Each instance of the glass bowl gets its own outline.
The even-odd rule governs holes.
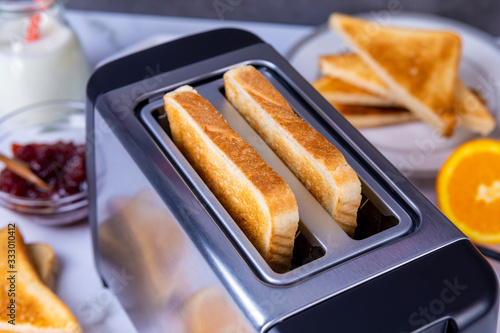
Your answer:
[[[0,118],[0,152],[7,156],[12,156],[12,144],[47,143],[54,143],[58,141],[67,142],[71,141],[77,144],[85,144],[85,103],[77,101],[57,101],[38,104],[19,109]],[[56,199],[33,199],[21,197],[0,191],[0,205],[25,216],[31,221],[47,225],[61,225],[80,221],[86,218],[88,214],[88,207],[87,190],[72,195]],[[1,169],[5,167],[0,164]]]

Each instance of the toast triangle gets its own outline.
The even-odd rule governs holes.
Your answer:
[[[456,122],[456,118],[452,107],[456,79],[461,52],[461,42],[459,37],[451,32],[418,30],[383,26],[375,22],[371,22],[341,14],[331,14],[329,22],[330,28],[336,31],[346,42],[352,46],[360,56],[384,82],[393,93],[397,95],[397,99],[420,118],[428,123],[444,136],[450,136],[453,132]]]
[[[0,231],[0,239],[1,255],[6,260],[0,260],[0,271],[7,273],[13,270],[15,271],[15,297],[9,296],[10,282],[5,278],[0,279],[0,302],[2,309],[6,309],[11,304],[11,300],[15,298],[15,325],[8,323],[9,318],[4,314],[0,320],[0,331],[16,332],[49,333],[80,333],[81,329],[77,321],[68,308],[52,292],[49,288],[42,283],[30,263],[26,247],[23,240],[21,233],[16,229],[9,234],[9,229],[6,227]],[[9,238],[14,239],[15,249],[15,262],[12,267],[7,261],[9,250],[12,250],[12,246],[9,248]]]
[[[331,76],[363,89],[370,92],[379,94],[382,90],[381,96],[386,96],[390,95],[390,91],[383,81],[375,73],[357,54],[351,53],[342,54],[321,56],[319,61],[322,74],[327,76]],[[489,111],[477,96],[459,79],[457,79],[454,90],[454,98],[453,107],[455,111],[458,125],[471,131],[485,136],[492,132],[496,125],[496,121]]]
[[[328,100],[336,104],[357,105],[387,107],[397,106],[395,102],[387,98],[380,95],[358,87],[344,81],[340,79],[328,76],[324,76],[311,83],[316,89],[319,92]]]

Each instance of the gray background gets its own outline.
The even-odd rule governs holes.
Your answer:
[[[400,0],[289,0],[172,0],[165,1],[154,0],[69,0],[66,7],[75,9],[135,13],[146,14],[194,17],[233,20],[244,20],[313,25],[324,23],[331,12],[336,11],[347,13],[352,13],[372,11],[376,13],[382,13],[393,6],[400,8],[404,11],[411,11],[435,14],[460,20],[484,30],[494,35],[500,35],[500,1],[496,0]]]

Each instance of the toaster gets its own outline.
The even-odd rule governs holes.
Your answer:
[[[354,128],[273,48],[251,33],[236,29],[219,29],[182,38],[132,54],[103,65],[94,72],[87,86],[87,165],[90,221],[96,266],[104,284],[114,292],[139,332],[371,332],[480,333],[497,332],[498,290],[496,277],[490,265],[467,238]],[[291,271],[276,274],[267,264],[184,157],[172,141],[162,99],[164,94],[186,84],[191,85],[219,111],[234,130],[247,141],[292,188],[298,202],[300,219],[295,241]],[[346,234],[226,99],[222,76],[229,68],[247,63],[257,68],[285,98],[296,113],[340,150],[362,181],[362,198],[354,238]]]

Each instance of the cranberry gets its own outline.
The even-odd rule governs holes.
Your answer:
[[[36,143],[24,145],[16,144],[11,145],[14,157],[27,163],[32,171],[53,188],[49,192],[39,188],[15,174],[11,171],[7,169],[2,170],[0,174],[0,190],[18,196],[35,199],[55,199],[78,193],[86,189],[85,149],[85,145],[76,145],[72,142],[66,142],[59,141],[53,144],[42,144]]]

